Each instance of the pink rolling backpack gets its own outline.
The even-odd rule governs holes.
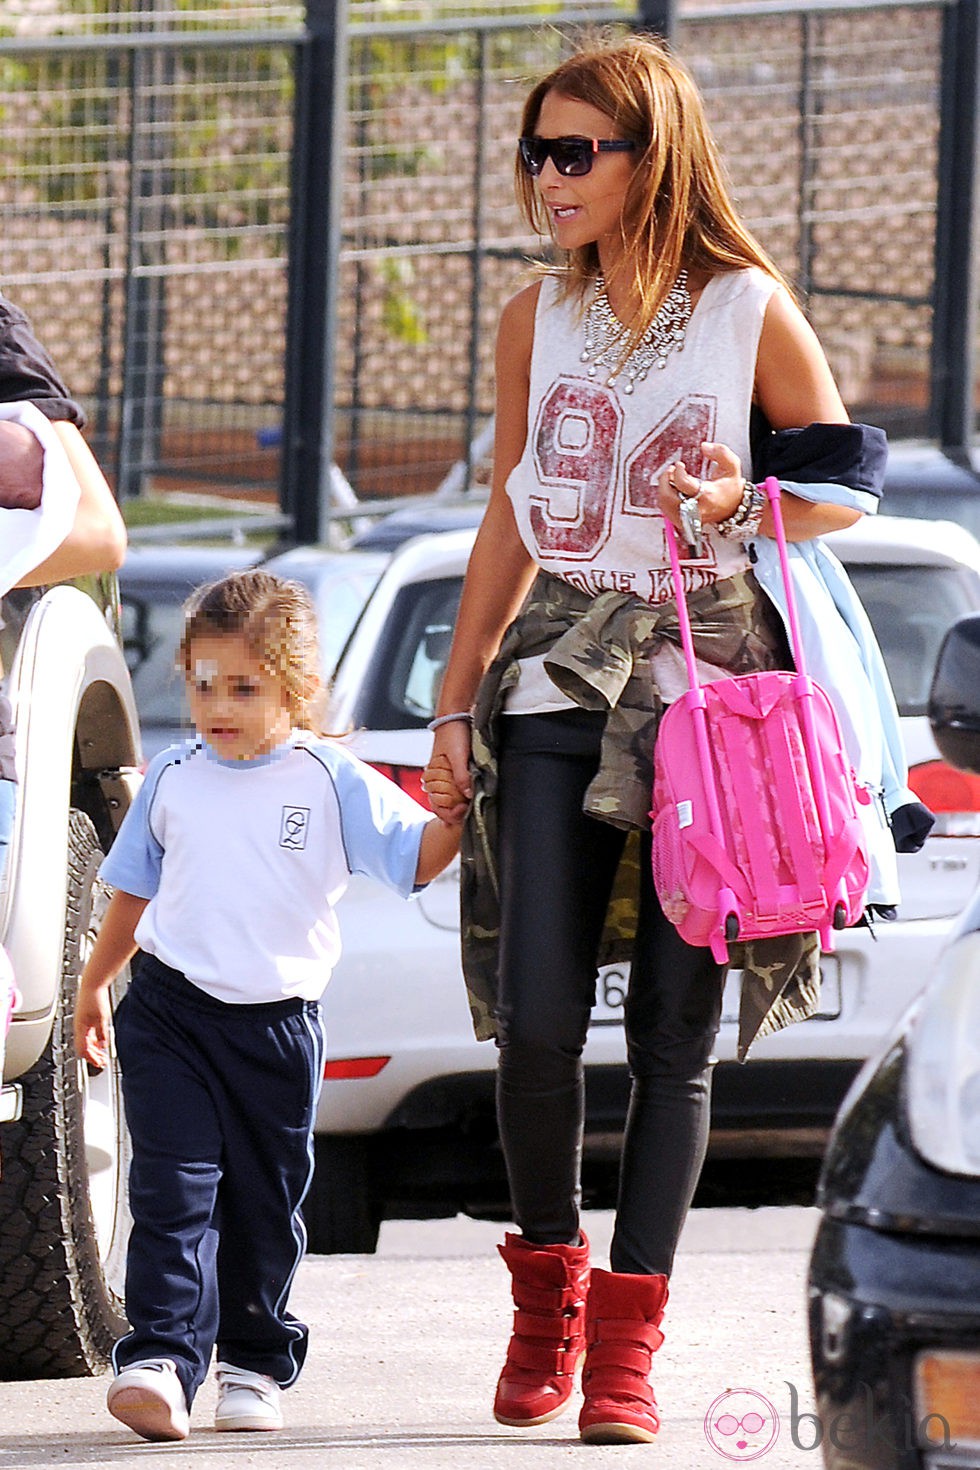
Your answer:
[[[817,930],[824,950],[833,950],[833,931],[853,923],[862,915],[870,867],[857,803],[871,799],[857,784],[844,748],[836,714],[825,691],[807,675],[781,515],[779,482],[772,477],[764,483],[772,508],[789,616],[790,638],[797,671],[760,672],[699,684],[674,528],[664,521],[690,689],[664,713],[656,740],[653,806],[653,876],[664,913],[690,945],[709,946],[718,963],[728,962],[727,942]]]

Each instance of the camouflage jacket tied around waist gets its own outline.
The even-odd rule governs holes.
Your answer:
[[[464,830],[461,852],[461,921],[463,965],[476,1038],[494,1039],[499,927],[496,850],[497,728],[507,692],[518,679],[518,659],[544,654],[546,671],[559,689],[581,707],[606,713],[598,770],[585,795],[584,811],[631,831],[615,882],[599,954],[599,965],[630,962],[638,906],[639,833],[650,829],[654,742],[664,706],[651,670],[651,656],[665,639],[680,644],[675,602],[652,606],[629,594],[607,592],[592,598],[544,571],[536,579],[521,612],[506,632],[476,696],[473,735],[473,800]],[[743,970],[737,1055],[744,1061],[752,1041],[814,1014],[819,1001],[819,950],[815,934],[779,937],[730,946],[731,964]],[[779,667],[781,656],[765,598],[750,571],[687,595],[697,658],[739,674]]]

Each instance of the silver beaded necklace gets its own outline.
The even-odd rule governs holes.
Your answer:
[[[682,269],[644,336],[625,361],[620,363],[626,331],[610,307],[603,275],[596,276],[594,293],[585,317],[585,341],[580,360],[588,365],[588,377],[595,378],[600,369],[610,370],[605,385],[614,386],[621,372],[624,376],[623,393],[633,394],[635,382],[644,380],[653,364],[663,370],[670,352],[682,350],[692,306],[686,269]]]

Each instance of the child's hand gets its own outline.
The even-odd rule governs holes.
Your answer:
[[[83,987],[79,989],[76,1001],[74,1023],[75,1047],[79,1060],[88,1062],[100,1070],[106,1066],[111,1013],[108,987],[101,987],[90,991]]]
[[[454,778],[448,756],[443,753],[434,754],[423,773],[423,786],[435,815],[445,824],[451,826],[460,824],[468,810],[469,800],[461,791]]]

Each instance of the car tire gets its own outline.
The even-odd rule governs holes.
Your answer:
[[[68,892],[60,996],[48,1046],[37,1064],[20,1080],[23,1091],[22,1117],[3,1129],[0,1190],[0,1378],[78,1377],[103,1370],[114,1341],[127,1330],[121,1295],[129,1217],[127,1199],[129,1145],[114,1054],[105,1070],[92,1076],[77,1063],[73,1037],[74,1005],[79,976],[109,898],[96,873],[103,856],[93,824],[82,812],[72,810],[69,823]],[[114,987],[118,1000],[129,975]]]
[[[374,1181],[370,1140],[361,1137],[341,1135],[317,1135],[315,1139],[315,1172],[304,1206],[304,1216],[308,1237],[308,1251],[317,1254],[373,1254],[377,1248],[381,1219],[381,1210]]]

